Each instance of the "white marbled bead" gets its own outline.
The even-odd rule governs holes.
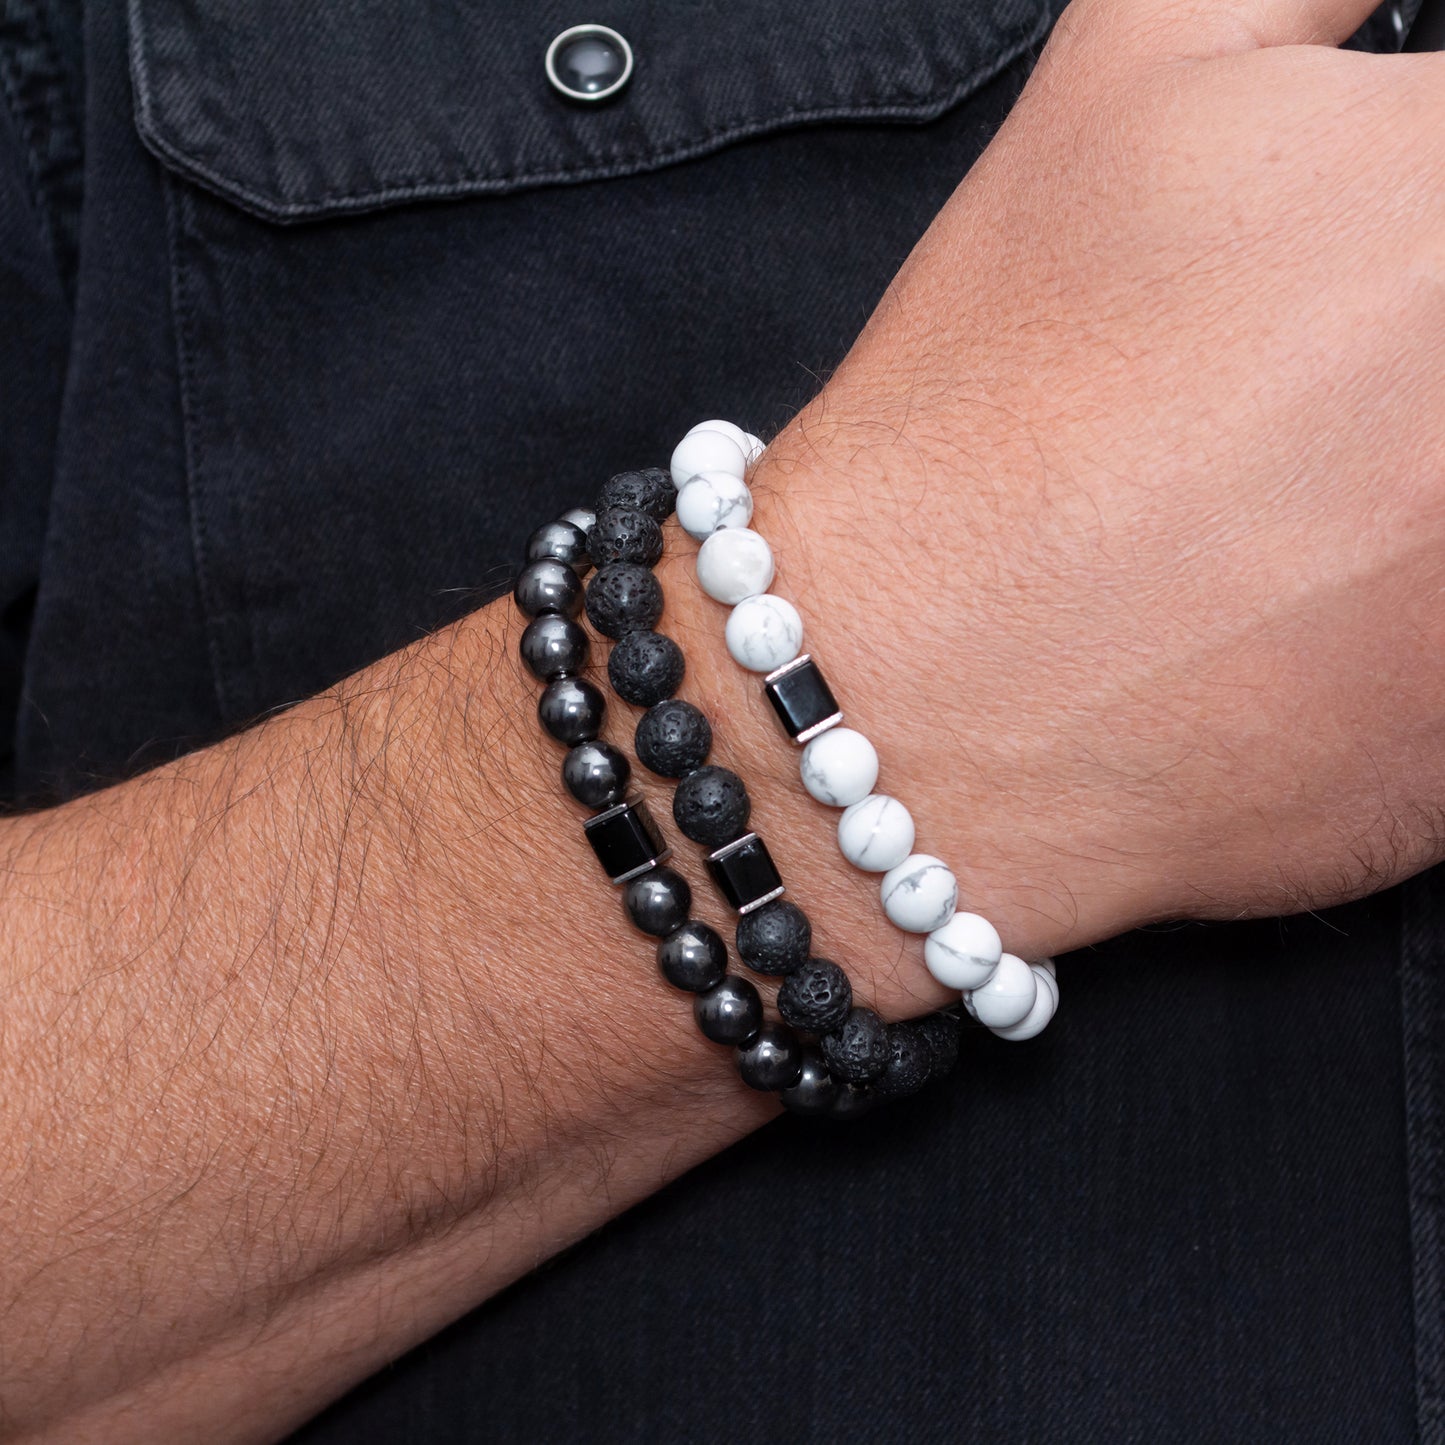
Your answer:
[[[1010,1028],[1023,1022],[1034,1006],[1038,988],[1038,976],[1019,956],[1004,953],[988,981],[968,994],[978,1020],[992,1029]]]
[[[884,875],[879,889],[885,913],[896,926],[909,932],[930,933],[942,927],[954,913],[957,897],[957,885],[953,874],[940,859],[927,854],[913,854]]]
[[[709,596],[722,603],[737,604],[747,597],[766,592],[773,581],[775,570],[771,547],[760,534],[748,528],[728,527],[708,535],[703,541],[696,560],[698,582]]]
[[[676,513],[679,522],[687,533],[700,542],[721,528],[746,528],[752,516],[753,504],[752,494],[744,481],[728,472],[714,470],[696,473],[680,486],[676,501]]]
[[[671,474],[675,485],[680,489],[696,474],[704,472],[726,472],[741,482],[746,472],[746,442],[720,431],[704,427],[690,432],[678,443],[671,457]]]
[[[878,778],[879,762],[876,750],[865,736],[853,729],[835,726],[806,743],[801,756],[801,777],[807,791],[817,800],[833,807],[844,808],[860,802],[870,794]]]
[[[855,866],[866,871],[884,872],[898,865],[911,853],[915,839],[915,826],[908,810],[900,801],[886,794],[870,794],[846,808],[839,820],[838,829],[839,846],[845,858]]]
[[[1057,984],[1053,977],[1039,963],[1031,966],[1035,976],[1037,991],[1033,1006],[1022,1021],[1010,1027],[996,1027],[991,1030],[999,1037],[1009,1041],[1025,1041],[1033,1038],[1043,1031],[1054,1015],[1058,1004]]]
[[[960,911],[940,928],[930,933],[924,944],[924,961],[931,975],[945,987],[962,991],[980,987],[988,981],[1002,957],[1001,940],[994,926],[978,914]]]
[[[964,1011],[970,1018],[976,1022],[978,1021],[978,1015],[969,992],[965,991],[960,995],[960,1001]]]
[[[803,632],[802,621],[796,609],[784,599],[771,594],[760,594],[743,599],[732,609],[725,627],[725,639],[730,654],[744,668],[757,672],[770,672],[795,658],[801,649]]]
[[[744,442],[744,452],[747,464],[750,468],[757,463],[766,449],[766,444],[754,434],[743,432]]]
[[[700,422],[689,428],[686,435],[690,436],[696,433],[706,431],[720,432],[734,442],[746,456],[748,448],[747,439],[749,434],[739,425],[729,420],[716,418]]]

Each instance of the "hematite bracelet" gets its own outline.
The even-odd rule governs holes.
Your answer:
[[[682,874],[663,866],[670,853],[641,796],[628,794],[631,769],[625,754],[600,739],[606,704],[597,688],[581,676],[591,645],[576,617],[584,598],[580,575],[594,558],[601,564],[587,592],[591,620],[610,636],[638,636],[637,626],[659,619],[662,592],[646,569],[661,556],[660,520],[671,513],[674,490],[665,471],[620,474],[608,483],[596,513],[578,509],[534,532],[513,595],[529,621],[519,646],[525,664],[545,685],[537,707],[542,728],[568,748],[562,771],[567,791],[594,812],[583,832],[612,882],[623,886],[624,905],[635,926],[658,939],[657,964],[673,986],[695,994],[694,1014],[704,1037],[735,1048],[739,1071],[751,1087],[775,1090],[792,1111],[843,1118],[860,1115],[886,1094],[889,1076],[901,1087],[920,1074],[941,1071],[957,1054],[956,1029],[935,1024],[915,1034],[885,1035],[891,1047],[887,1076],[868,1092],[838,1078],[821,1051],[801,1043],[789,1028],[765,1021],[761,995],[745,977],[726,974],[727,947],[713,928],[689,916],[691,889]],[[673,692],[684,671],[680,651],[655,633],[653,643],[627,648],[617,669],[628,673],[630,690]],[[854,1019],[841,970],[815,959],[811,966],[837,971],[830,984],[816,980],[804,1004],[821,1021],[828,1001],[844,1003],[838,1035],[856,1053],[867,1022]],[[797,940],[801,912],[751,910],[749,932],[758,960],[779,960],[787,936]],[[696,741],[686,728],[657,727],[652,756],[681,758]],[[743,894],[753,886],[737,864],[723,863],[722,873]]]
[[[844,810],[838,824],[838,845],[848,861],[863,870],[883,873],[879,898],[890,921],[905,931],[926,934],[923,959],[932,976],[947,987],[959,989],[967,1012],[1002,1038],[1021,1041],[1041,1033],[1058,1007],[1058,987],[1051,960],[1032,965],[1004,951],[997,931],[981,915],[958,911],[956,877],[938,857],[913,851],[916,830],[910,812],[897,798],[873,791],[880,771],[877,753],[865,735],[843,726],[843,711],[813,658],[802,652],[803,621],[793,604],[769,592],[776,568],[767,539],[749,528],[754,504],[745,473],[761,453],[754,439],[729,422],[706,421],[693,428],[672,453],[671,474],[678,491],[676,509],[683,527],[700,545],[695,564],[699,583],[709,596],[731,608],[724,631],[729,653],[747,670],[764,674],[764,692],[787,735],[803,748],[800,775],[807,791],[824,804]]]
[[[921,1031],[917,1023],[886,1024],[872,1009],[854,1006],[849,980],[836,962],[811,957],[811,926],[802,910],[781,899],[784,885],[763,839],[747,828],[752,807],[743,781],[732,771],[707,763],[713,732],[702,712],[676,696],[686,669],[675,641],[653,630],[664,606],[659,583],[644,576],[662,556],[660,524],[672,512],[673,488],[657,489],[638,509],[632,496],[618,499],[616,478],[602,494],[588,538],[590,556],[598,571],[586,588],[586,614],[601,633],[617,640],[608,662],[609,680],[622,698],[647,710],[635,729],[637,759],[660,776],[678,779],[673,801],[674,819],[685,836],[709,849],[707,867],[725,900],[739,915],[736,940],[741,957],[755,972],[784,976],[777,1003],[785,1024],[818,1037],[819,1045],[803,1044],[786,1028],[767,1024],[738,1053],[739,1072],[751,1087],[780,1090],[786,1105],[801,1112],[861,1111],[864,1089],[869,1098],[895,1098],[910,1094],[951,1068],[957,1057],[956,1024],[949,1019]],[[706,992],[696,1000],[701,1024],[710,1004]]]

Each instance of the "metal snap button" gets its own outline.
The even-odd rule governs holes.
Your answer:
[[[634,63],[632,50],[627,40],[617,31],[601,25],[583,24],[564,30],[552,40],[546,52],[545,65],[548,80],[556,91],[571,100],[590,103],[606,100],[618,93],[630,80]]]

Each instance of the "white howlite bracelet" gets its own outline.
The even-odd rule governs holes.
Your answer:
[[[1058,1006],[1058,985],[1051,960],[1031,964],[1004,950],[997,930],[979,914],[958,910],[957,878],[941,859],[915,850],[915,821],[901,800],[876,790],[881,763],[870,740],[843,724],[843,713],[815,661],[803,651],[803,621],[794,605],[770,592],[776,569],[770,544],[750,526],[754,502],[745,477],[765,449],[762,441],[728,421],[709,420],[691,429],[672,453],[671,474],[678,489],[677,516],[685,531],[701,544],[696,563],[699,584],[710,597],[731,608],[725,628],[726,646],[739,666],[764,676],[764,691],[790,738],[802,748],[800,773],[805,789],[820,802],[842,810],[838,825],[839,850],[855,868],[881,874],[880,900],[887,918],[903,931],[925,935],[923,962],[937,982],[960,992],[967,1013],[1000,1037],[1015,1042],[1035,1037],[1049,1023]]]

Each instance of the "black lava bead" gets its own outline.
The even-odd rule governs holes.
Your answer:
[[[549,682],[564,674],[577,673],[585,667],[590,649],[590,641],[584,629],[572,618],[547,612],[530,621],[522,635],[519,646],[520,653],[529,670],[541,680]]]
[[[644,707],[650,707],[675,695],[683,680],[685,665],[683,652],[670,637],[651,631],[636,631],[624,635],[612,649],[608,661],[608,676],[617,694],[627,702]]]
[[[889,1045],[886,1026],[880,1016],[872,1010],[861,1006],[852,1008],[837,1030],[821,1038],[821,1047],[830,1071],[842,1082],[865,1083],[877,1078],[884,1072],[889,1060]]]
[[[597,513],[616,508],[629,508],[644,511],[659,523],[665,521],[674,510],[676,499],[676,489],[668,469],[650,468],[638,471],[628,471],[613,476],[603,487],[596,506]]]
[[[691,891],[687,880],[670,868],[654,867],[624,885],[624,903],[633,923],[642,931],[652,936],[665,939],[687,923],[691,900]]]
[[[534,532],[527,543],[526,554],[528,561],[555,560],[580,571],[587,567],[589,560],[587,537],[580,527],[569,521],[561,520],[544,524]]]
[[[618,507],[599,512],[596,522],[587,535],[588,553],[594,565],[599,566],[618,561],[632,562],[650,568],[656,565],[663,553],[663,536],[659,523],[645,511],[633,508]]]
[[[808,961],[812,940],[811,927],[805,912],[786,900],[777,900],[743,916],[737,926],[736,939],[739,955],[748,966],[759,973],[774,975],[788,974]]]
[[[790,1112],[802,1115],[815,1116],[831,1112],[839,1087],[837,1082],[829,1072],[821,1052],[813,1045],[803,1044],[800,1071],[798,1081],[780,1094],[781,1101]]]
[[[743,1082],[752,1088],[762,1091],[782,1091],[798,1083],[802,1070],[802,1045],[792,1031],[777,1023],[765,1022],[751,1041],[737,1050],[736,1061]]]
[[[692,992],[703,992],[722,980],[726,972],[727,952],[724,940],[710,927],[697,919],[691,919],[659,943],[657,953],[658,965],[665,979],[675,987]]]
[[[530,561],[521,571],[514,588],[514,598],[519,609],[530,618],[549,613],[576,615],[582,601],[583,592],[581,580],[573,568],[555,560]]]
[[[599,811],[623,802],[631,771],[627,757],[616,748],[602,741],[587,741],[571,748],[564,761],[562,771],[564,785],[574,798],[589,808]]]
[[[821,1035],[837,1030],[847,1017],[852,1005],[851,985],[843,969],[830,960],[815,957],[786,976],[779,991],[777,1001],[779,1013],[788,1024],[804,1032]]]
[[[899,1099],[918,1093],[931,1080],[932,1050],[926,1038],[913,1022],[891,1024],[887,1028],[889,1058],[884,1071],[874,1086],[885,1099]]]
[[[668,699],[650,708],[639,721],[635,736],[636,753],[640,762],[654,772],[664,777],[681,778],[703,765],[711,748],[712,730],[705,716],[694,706],[679,699]]]
[[[569,746],[595,739],[600,731],[605,713],[605,699],[598,688],[583,678],[565,677],[549,682],[538,700],[538,717],[543,727],[553,738]]]
[[[939,1012],[917,1021],[915,1026],[922,1041],[929,1051],[931,1078],[942,1079],[952,1073],[957,1064],[960,1052],[961,1028],[959,1020],[951,1014]]]
[[[735,975],[728,975],[712,988],[697,995],[694,1001],[694,1015],[700,1031],[711,1041],[729,1045],[745,1045],[756,1035],[763,1021],[763,1009],[761,999],[755,987],[747,980]]]
[[[614,562],[598,569],[586,589],[586,613],[593,625],[606,636],[616,639],[634,631],[651,630],[662,615],[664,598],[661,587],[651,570],[636,563]]]
[[[673,802],[673,814],[680,831],[693,841],[713,849],[734,840],[746,832],[752,805],[742,780],[730,770],[716,766],[704,766],[684,777],[675,790]]]

